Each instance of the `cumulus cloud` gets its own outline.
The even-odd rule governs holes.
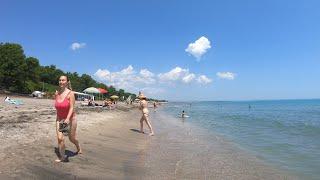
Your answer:
[[[72,43],[72,46],[71,44],[70,48],[75,51],[76,50],[83,48],[86,46],[86,43],[82,43],[74,42],[76,43]]]
[[[236,75],[235,73],[229,72],[218,72],[216,75],[221,79],[234,80],[234,79]]]
[[[146,78],[153,77],[154,77],[154,74],[146,69],[142,69],[141,71],[140,69],[140,74],[141,76]]]
[[[141,71],[138,74],[130,64],[128,67],[116,72],[110,72],[110,71],[106,69],[102,70],[103,69],[98,69],[94,75],[95,77],[101,81],[107,83],[105,84],[116,86],[114,87],[121,88],[134,90],[138,89],[138,86],[146,85],[147,84],[151,84],[155,83],[154,74],[146,69],[139,70]]]
[[[186,76],[182,78],[182,80],[184,83],[188,83],[192,82],[195,78],[196,77],[195,74],[191,73],[192,74],[186,75]]]
[[[197,82],[201,84],[207,84],[212,82],[213,81],[204,75],[200,75],[197,79]]]
[[[164,73],[162,73],[158,74],[158,78],[162,81],[175,81],[183,79],[184,77],[189,75],[189,71],[188,69],[184,69],[180,67],[177,67],[168,72]]]
[[[209,39],[203,36],[199,38],[199,39],[194,42],[189,44],[185,51],[195,57],[199,61],[203,55],[207,52],[207,50],[211,48],[210,42]]]
[[[172,82],[179,81],[183,83],[190,83],[195,81],[202,84],[207,84],[213,81],[204,75],[200,75],[198,76],[195,74],[190,72],[189,69],[184,69],[180,67],[177,67],[166,73],[162,73],[158,74],[158,77],[161,82]]]
[[[213,81],[204,75],[197,75],[189,71],[189,69],[185,69],[180,67],[176,67],[168,72],[164,73],[160,73],[156,75],[152,72],[147,69],[141,69],[140,71],[136,71],[130,64],[129,66],[121,70],[112,72],[106,69],[98,69],[94,74],[94,78],[108,85],[111,85],[115,87],[124,89],[129,92],[135,92],[142,91],[149,95],[155,95],[160,94],[165,92],[166,88],[176,82],[179,82],[183,84],[196,83],[207,84]]]

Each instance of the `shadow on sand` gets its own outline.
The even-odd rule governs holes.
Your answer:
[[[136,129],[129,129],[134,132],[141,133],[140,130]]]
[[[71,151],[66,149],[65,152],[66,158],[66,162],[69,162],[69,157],[73,157],[79,154],[76,152]],[[60,157],[59,149],[56,147],[55,146],[54,151],[58,158],[59,157]]]

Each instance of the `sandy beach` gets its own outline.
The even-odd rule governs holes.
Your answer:
[[[68,163],[56,163],[53,161],[57,158],[56,151],[57,146],[55,128],[55,110],[53,106],[53,100],[15,97],[10,97],[13,99],[19,99],[23,101],[24,105],[15,106],[11,104],[7,104],[2,101],[0,108],[1,113],[0,120],[0,133],[2,144],[0,148],[0,157],[2,160],[0,164],[0,177],[24,179],[33,179],[62,178],[66,179],[83,178],[90,178],[97,179],[105,177],[120,179],[124,179],[127,177],[134,177],[140,173],[139,156],[143,151],[150,138],[133,130],[138,127],[139,114],[137,109],[126,108],[121,106],[115,110],[110,110],[98,108],[78,108],[76,117],[78,121],[78,137],[83,149],[84,154],[80,155],[75,155],[76,148],[66,139],[66,154],[70,155]]]
[[[168,118],[159,111],[151,113],[151,119],[155,129],[156,135],[152,137],[137,132],[139,125],[140,113],[137,108],[118,103],[118,108],[111,110],[96,108],[81,107],[77,103],[76,116],[78,123],[78,137],[83,149],[83,154],[75,155],[76,148],[66,139],[66,153],[69,157],[69,163],[55,163],[57,147],[55,128],[55,110],[53,106],[53,100],[16,97],[11,99],[21,99],[24,104],[17,106],[3,102],[0,103],[0,136],[1,140],[0,155],[1,160],[0,167],[0,179],[7,179],[138,179],[296,179],[280,170],[275,169],[240,151],[235,151],[231,144],[221,140],[217,137],[209,147],[201,140],[201,136],[191,136],[193,129],[182,127],[178,124],[168,123]]]

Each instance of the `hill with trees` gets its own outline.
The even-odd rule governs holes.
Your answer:
[[[18,44],[12,43],[0,43],[0,86],[2,90],[23,94],[29,94],[36,90],[40,90],[46,92],[49,94],[53,94],[58,87],[58,78],[62,75],[67,75],[72,83],[71,82],[73,91],[81,92],[88,87],[93,87],[106,89],[108,92],[107,96],[117,95],[120,97],[124,97],[126,98],[131,95],[133,99],[137,95],[124,91],[126,90],[120,89],[118,90],[112,86],[108,86],[102,83],[95,81],[90,75],[86,74],[79,75],[77,72],[65,72],[58,68],[54,65],[46,66],[41,66],[38,59],[34,57],[26,57],[22,46]]]

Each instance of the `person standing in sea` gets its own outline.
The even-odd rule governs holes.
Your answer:
[[[146,123],[150,130],[150,134],[148,135],[153,136],[154,134],[154,132],[150,122],[149,119],[148,103],[146,99],[146,95],[145,97],[140,91],[139,93],[140,105],[140,107],[139,107],[142,112],[142,116],[140,120],[140,132],[143,133],[144,133],[143,128],[143,122],[147,122]]]
[[[55,160],[57,162],[65,162],[67,159],[65,155],[65,148],[64,135],[62,131],[61,128],[62,128],[62,124],[66,126],[67,127],[69,126],[68,130],[64,133],[68,135],[70,141],[76,146],[77,150],[76,154],[81,154],[82,152],[79,142],[76,137],[77,122],[75,118],[74,106],[75,102],[75,97],[73,92],[71,89],[71,83],[67,76],[64,75],[59,77],[59,89],[60,90],[56,91],[55,98],[55,107],[57,112],[56,123],[56,131],[60,156],[59,159]]]

